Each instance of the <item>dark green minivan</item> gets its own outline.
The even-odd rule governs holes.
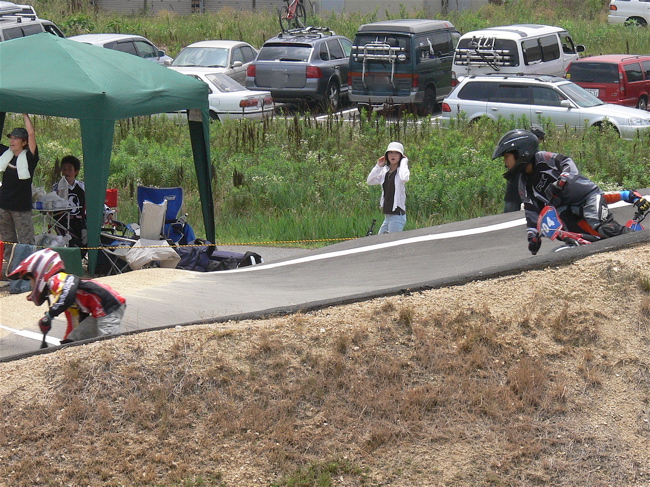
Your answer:
[[[370,108],[377,105],[410,105],[422,114],[430,114],[435,110],[436,104],[446,97],[452,90],[452,60],[460,35],[451,22],[444,20],[405,19],[399,20],[376,22],[360,26],[354,40],[350,57],[348,79],[350,100],[357,103],[360,108]]]

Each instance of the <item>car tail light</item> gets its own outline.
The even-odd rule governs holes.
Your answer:
[[[246,75],[247,73],[247,77],[255,77],[256,73],[256,69],[254,64],[250,64],[247,68]]]
[[[412,88],[417,88],[419,84],[419,75],[415,74],[414,73],[411,84]]]
[[[266,96],[264,99],[264,105],[273,105],[274,102],[272,96]]]
[[[252,107],[258,106],[259,102],[260,101],[256,98],[245,98],[240,101],[239,106],[243,108]]]
[[[626,90],[625,91],[624,75],[622,71],[619,71],[619,84],[621,95],[624,95]]]
[[[613,11],[617,11],[617,6],[612,4],[612,5],[609,6],[609,10]]]
[[[349,71],[348,76],[348,86],[352,86],[353,80],[352,75]]]
[[[448,103],[442,103],[442,112],[450,113],[452,111],[450,105],[449,107]]]
[[[308,66],[306,69],[306,77],[309,78],[322,78],[323,76],[322,70],[320,68],[313,66]]]
[[[451,77],[451,86],[453,87],[457,86],[459,82],[457,78],[456,73],[453,71],[452,70]]]

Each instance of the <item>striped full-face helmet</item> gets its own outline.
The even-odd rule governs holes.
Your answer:
[[[28,300],[33,302],[38,306],[42,305],[45,301],[49,291],[47,283],[50,278],[56,274],[65,270],[64,264],[58,253],[49,248],[38,251],[32,254],[22,261],[7,277],[10,279],[30,279],[32,282],[32,288],[31,292],[27,297]]]

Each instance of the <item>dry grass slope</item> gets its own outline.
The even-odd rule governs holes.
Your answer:
[[[604,485],[636,486],[650,484],[650,301],[649,245],[586,258],[569,266],[333,308],[270,319],[180,328],[124,337],[0,365],[4,380],[0,387],[0,477],[4,485],[162,485],[392,486]]]

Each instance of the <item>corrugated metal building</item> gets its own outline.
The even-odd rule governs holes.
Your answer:
[[[277,9],[284,5],[283,0],[94,0],[95,5],[103,9],[127,13],[142,12],[156,13],[167,10],[182,14],[188,14],[196,12],[217,12],[226,7],[238,10],[250,10]],[[488,3],[488,0],[402,0],[398,2],[394,0],[304,0],[308,10],[316,13],[325,11],[370,13],[376,10],[381,17],[384,12],[397,13],[404,7],[408,10],[422,10],[431,16],[448,11],[455,10],[476,9]]]

